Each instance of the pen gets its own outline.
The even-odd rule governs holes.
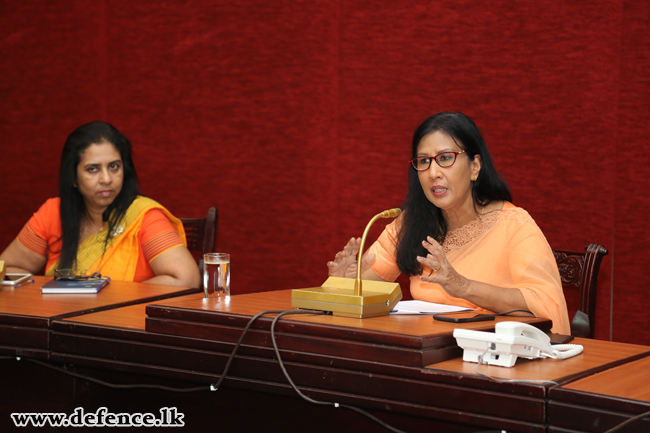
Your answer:
[[[17,288],[29,283],[34,283],[35,281],[34,279],[30,279],[22,282],[12,286],[14,287],[12,288]]]

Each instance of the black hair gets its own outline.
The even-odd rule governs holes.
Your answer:
[[[95,121],[79,127],[68,136],[62,152],[59,181],[60,212],[62,231],[62,248],[58,267],[63,269],[75,268],[82,223],[87,214],[84,198],[77,187],[77,169],[84,151],[92,144],[99,144],[107,142],[113,145],[120,154],[122,160],[123,174],[123,182],[121,190],[115,199],[103,213],[103,221],[108,221],[108,233],[111,233],[121,220],[134,199],[141,193],[137,175],[132,158],[130,141],[111,124],[99,121]],[[105,241],[105,249],[109,238],[107,234]]]
[[[477,180],[473,182],[471,191],[475,210],[478,203],[481,207],[498,200],[512,201],[512,196],[506,183],[495,169],[485,143],[476,125],[471,118],[461,113],[444,112],[429,117],[415,131],[412,143],[412,158],[416,158],[420,142],[427,135],[440,130],[449,135],[464,152],[469,161],[473,161],[476,155],[480,155],[481,167]],[[398,235],[397,254],[397,263],[401,272],[409,276],[422,274],[422,269],[416,257],[428,255],[426,249],[421,245],[428,235],[442,243],[447,232],[447,224],[441,210],[432,204],[427,198],[420,183],[417,171],[411,166],[409,173],[408,191],[402,206],[402,225]]]

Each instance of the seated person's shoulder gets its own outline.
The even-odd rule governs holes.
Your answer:
[[[58,215],[60,212],[60,198],[58,197],[54,197],[56,198],[51,198],[46,200],[41,206],[39,209],[39,212],[54,213]]]
[[[509,207],[514,207],[511,203],[500,200],[496,201],[493,201],[488,204],[481,209],[481,213],[483,213],[484,214],[507,209]]]
[[[504,221],[504,225],[506,236],[511,242],[519,243],[525,240],[539,242],[548,246],[545,236],[535,221],[527,211],[510,203],[505,202],[502,214],[502,221]]]
[[[44,239],[48,237],[48,235],[53,234],[60,236],[59,232],[61,227],[60,214],[60,199],[56,197],[47,200],[32,216],[27,223],[30,228],[39,234]]]
[[[171,223],[165,214],[162,210],[157,208],[147,210],[144,216],[144,223],[152,224],[158,222],[167,222],[171,227]]]
[[[143,217],[142,228],[139,233],[139,237],[145,258],[149,262],[159,256],[163,253],[177,247],[185,246],[185,244],[163,211],[159,209],[149,209]]]
[[[509,202],[500,202],[503,203],[502,209],[503,211],[502,213],[505,219],[511,221],[522,224],[532,224],[536,226],[536,224],[534,220],[526,210],[520,207],[518,207]]]

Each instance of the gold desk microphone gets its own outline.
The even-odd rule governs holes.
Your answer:
[[[368,280],[361,280],[362,256],[366,238],[370,228],[375,221],[381,218],[395,218],[401,213],[401,209],[396,208],[379,213],[372,218],[366,227],[361,240],[357,265],[357,275],[356,279],[338,277],[330,277],[319,287],[292,290],[291,308],[297,308],[331,312],[336,316],[359,318],[365,318],[388,315],[402,298],[400,283]]]

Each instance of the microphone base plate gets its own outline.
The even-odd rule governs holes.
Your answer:
[[[335,316],[358,318],[367,318],[388,315],[402,298],[402,293],[399,283],[362,280],[362,286],[361,295],[354,295],[354,279],[331,277],[320,287],[292,290],[291,308],[297,308],[331,312]]]

